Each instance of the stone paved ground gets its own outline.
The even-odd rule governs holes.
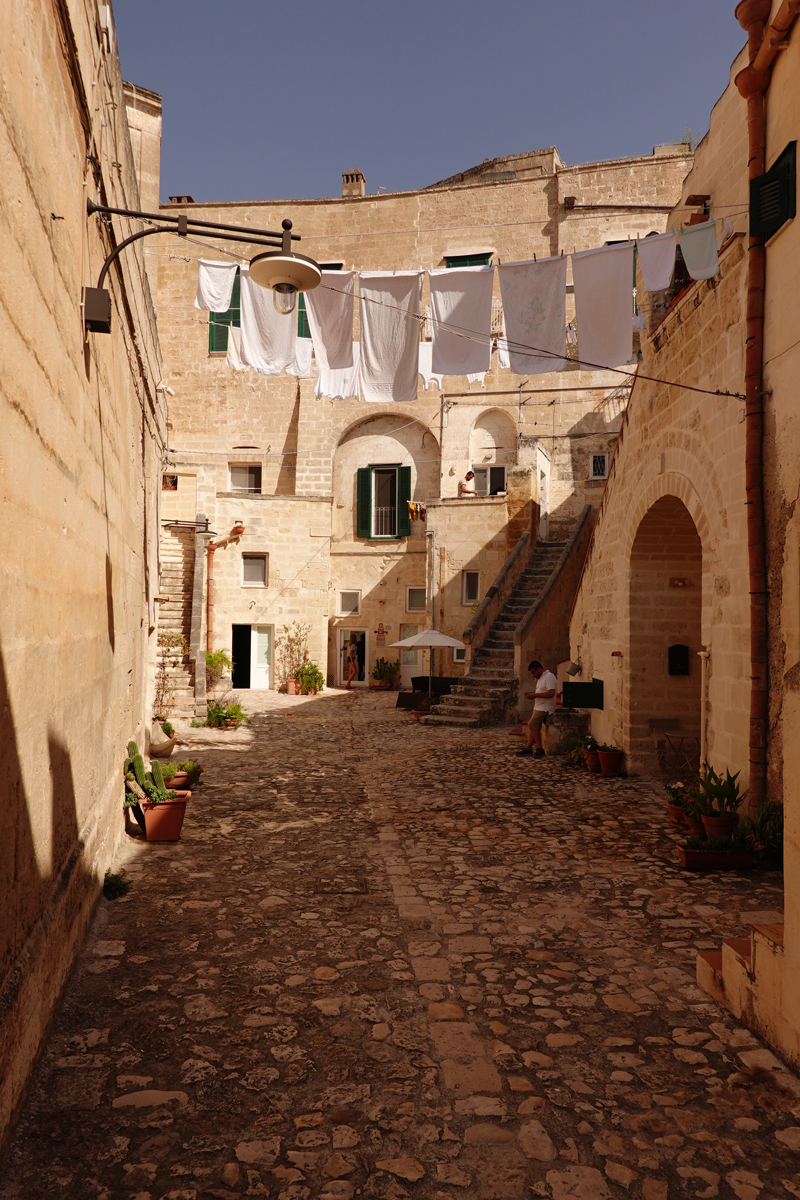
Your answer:
[[[314,700],[267,695],[250,733],[206,735],[204,784],[192,800],[180,844],[128,845],[129,897],[102,905],[28,1096],[0,1189],[1,1196],[148,1200],[256,1196],[285,1200],[515,1198],[541,1196],[561,1200],[800,1197],[800,1083],[694,985],[694,949],[718,946],[722,935],[746,935],[748,918],[781,907],[781,879],[773,874],[692,876],[678,869],[658,787],[639,782],[598,780],[553,761],[517,760],[507,731],[424,728],[394,709],[392,695],[329,693]]]

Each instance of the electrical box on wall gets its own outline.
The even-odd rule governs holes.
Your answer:
[[[562,688],[562,707],[567,708],[594,708],[602,710],[604,706],[603,683],[602,679],[593,678],[591,682],[564,682]]]

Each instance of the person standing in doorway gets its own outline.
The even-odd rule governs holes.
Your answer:
[[[347,649],[347,655],[348,677],[345,685],[349,690],[352,680],[358,676],[357,641],[357,634],[351,633]]]
[[[543,725],[547,723],[547,716],[556,710],[556,698],[557,681],[552,672],[546,670],[537,659],[529,663],[528,669],[538,683],[534,692],[526,693],[527,699],[534,699],[534,709],[528,724],[529,731],[526,747],[517,752],[517,756],[528,756],[543,757],[545,753],[543,747],[541,731]],[[532,747],[536,744],[535,753]]]
[[[458,489],[459,497],[466,498],[476,498],[477,494],[473,471],[469,470],[466,474],[463,480],[460,481]]]

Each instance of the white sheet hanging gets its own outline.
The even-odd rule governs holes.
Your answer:
[[[472,383],[480,383],[481,388],[485,389],[485,376],[486,372],[476,372],[467,374],[468,388],[471,390]]]
[[[434,270],[429,272],[432,327],[433,331],[432,369],[438,374],[465,375],[471,373],[485,373],[490,369],[491,355],[491,316],[494,269],[491,265],[472,267]]]
[[[236,370],[246,370],[250,369],[241,361],[241,329],[232,325],[228,329],[228,339],[226,360],[226,364],[230,367]]]
[[[498,367],[501,369],[510,369],[510,355],[508,343],[508,339],[504,337],[498,337],[496,341],[498,361]]]
[[[652,235],[643,239],[637,239],[637,250],[645,289],[649,292],[664,290],[670,285],[673,276],[677,245],[677,235],[673,230],[662,234]]]
[[[305,293],[305,306],[317,361],[320,369],[338,370],[352,367],[354,287],[355,271],[323,271],[321,281],[317,288]]]
[[[286,369],[288,373],[301,378],[308,378],[312,376],[312,358],[314,350],[312,338],[304,338],[297,336],[295,344],[295,358],[293,363]]]
[[[420,342],[419,347],[419,374],[422,378],[425,390],[428,389],[429,383],[433,383],[438,390],[442,390],[443,376],[433,373],[432,366],[432,342]]]
[[[588,369],[595,367],[616,367],[630,360],[632,353],[632,332],[633,242],[572,254],[572,261],[577,323],[578,349],[581,365]]]
[[[315,389],[315,394],[318,400],[323,395],[334,400],[338,399],[359,398],[359,379],[360,347],[358,342],[352,342],[352,357],[353,363],[352,367],[335,370],[331,370],[320,367]]]
[[[284,316],[274,309],[271,289],[261,287],[253,282],[247,269],[241,268],[241,362],[264,374],[278,375],[294,363],[298,319],[296,311]]]
[[[359,273],[361,346],[361,385],[365,400],[371,402],[410,402],[417,397],[419,362],[419,319],[423,271],[390,273],[364,272]]]
[[[207,260],[199,259],[198,264],[198,285],[194,303],[197,308],[219,313],[225,313],[231,306],[231,298],[238,264],[219,260]]]
[[[529,375],[561,370],[565,367],[566,319],[566,257],[560,256],[534,261],[513,262],[499,265],[499,275],[511,370],[518,374]],[[530,346],[535,352],[525,352]]]
[[[685,264],[691,278],[697,280],[712,278],[719,273],[719,262],[717,249],[716,220],[712,218],[706,222],[682,228],[680,234],[680,244]]]

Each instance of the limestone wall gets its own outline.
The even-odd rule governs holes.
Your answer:
[[[83,336],[81,288],[95,283],[109,244],[96,218],[86,217],[87,195],[116,206],[137,208],[139,199],[118,62],[98,22],[97,10],[69,0],[50,5],[21,0],[6,8],[0,56],[0,262],[0,430],[0,489],[5,523],[0,558],[0,845],[0,1130],[7,1130],[30,1067],[37,1054],[123,831],[121,761],[128,738],[144,739],[156,619],[158,466],[164,444],[165,414],[156,387],[161,371],[152,307],[140,257],[130,253],[110,274],[113,334]]]

